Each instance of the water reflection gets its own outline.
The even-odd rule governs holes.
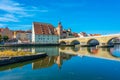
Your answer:
[[[110,54],[115,57],[120,58],[120,45],[116,45],[114,48],[110,48]]]
[[[31,66],[33,70],[35,70],[45,68],[52,67],[50,66],[57,65],[59,70],[60,69],[61,69],[63,64],[66,61],[70,60],[73,56],[88,56],[100,58],[111,60],[115,60],[120,61],[120,45],[117,45],[113,48],[105,48],[89,47],[81,47],[78,45],[74,47],[56,47],[58,46],[52,47],[16,47],[10,48],[12,47],[5,48],[1,48],[0,50],[2,51],[6,50],[21,51],[28,51],[33,53],[31,54],[38,54],[36,53],[46,52],[48,56],[44,58],[42,58],[35,60],[25,62],[14,64],[9,65],[1,67],[0,66],[0,71],[9,70],[19,67],[21,68],[21,67],[29,64],[33,64]]]
[[[6,50],[21,51],[25,51],[32,52],[32,54],[38,54],[36,53],[46,52],[48,56],[43,58],[38,59],[25,62],[13,64],[5,66],[0,67],[0,71],[9,70],[11,70],[15,68],[21,68],[23,66],[30,64],[32,64],[32,66],[31,66],[33,70],[39,69],[46,68],[53,66],[55,64],[59,65],[58,66],[58,69],[61,69],[63,62],[70,59],[72,56],[75,56],[73,55],[69,55],[62,52],[59,52],[59,47],[26,47],[28,48],[24,47],[12,47],[14,48],[9,47],[8,48],[4,48],[0,49],[3,51]]]
[[[49,56],[41,60],[33,62],[32,65],[32,69],[37,69],[49,67],[55,64],[57,64],[59,69],[61,69],[62,65],[65,60],[69,60],[72,56],[73,55],[68,55],[60,53],[62,54],[58,56],[54,56],[50,57]]]
[[[15,68],[21,68],[26,65],[29,64],[33,63],[37,61],[39,61],[45,58],[41,58],[39,59],[27,61],[20,63],[15,63],[10,65],[2,66],[0,67],[0,71],[11,70]]]
[[[75,54],[81,56],[81,55],[84,56],[90,56],[100,58],[108,59],[112,60],[116,60],[120,61],[120,57],[119,59],[120,55],[120,45],[115,45],[115,47],[111,48],[105,48],[91,47],[82,47],[76,46],[78,47],[74,46],[76,47],[67,47],[63,50],[64,49],[60,49],[60,52],[64,52],[68,54],[68,53],[71,54]]]

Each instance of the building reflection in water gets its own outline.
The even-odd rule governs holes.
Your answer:
[[[40,61],[33,62],[32,65],[32,69],[39,69],[49,67],[55,64],[57,64],[59,69],[63,68],[62,67],[63,62],[70,59],[73,55],[69,55],[62,53],[61,53],[57,56],[49,56],[45,58]]]
[[[60,70],[61,68],[61,66],[63,62],[62,57],[60,55],[55,58],[55,62],[58,66]]]
[[[33,63],[34,62],[39,61],[45,58],[41,58],[39,59],[38,59],[27,61],[19,63],[9,64],[11,65],[0,66],[0,71],[11,70],[15,68],[21,68],[26,65],[29,64]]]
[[[55,46],[57,47],[33,47],[31,51],[32,51],[33,54],[35,54],[43,52],[47,53],[48,56],[55,56],[59,55],[59,47]]]
[[[90,56],[94,57],[107,59],[110,60],[115,60],[120,61],[120,46],[117,45],[113,48],[104,48],[90,47],[86,48],[88,47],[82,47],[78,46],[72,47],[24,47],[20,48],[22,47],[14,48],[16,47],[12,48],[11,47],[9,48],[1,48],[0,50],[4,50],[8,49],[6,50],[22,51],[29,51],[33,53],[34,54],[40,53],[42,52],[46,52],[48,56],[46,57],[34,60],[20,63],[13,64],[5,66],[1,66],[0,69],[0,71],[13,69],[17,67],[18,67],[22,68],[21,67],[26,65],[28,64],[32,64],[32,69],[34,70],[39,69],[46,68],[50,67],[54,65],[58,65],[58,69],[61,69],[63,64],[66,60],[70,60],[70,58],[71,58],[75,55],[86,56]]]
[[[1,49],[4,50],[8,49],[6,50],[21,51],[29,51],[33,52],[33,54],[41,53],[42,52],[46,52],[48,56],[46,57],[34,60],[20,63],[13,64],[1,67],[0,66],[0,71],[9,70],[19,67],[22,68],[20,67],[24,66],[28,64],[32,64],[32,69],[34,70],[38,69],[47,68],[54,65],[55,64],[57,64],[59,69],[61,69],[63,62],[70,59],[73,55],[69,55],[64,53],[59,52],[59,47],[25,47],[27,48],[23,47],[25,48],[21,47],[23,48],[19,47],[18,48],[12,47],[14,48],[5,48]]]

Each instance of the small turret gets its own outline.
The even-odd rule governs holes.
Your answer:
[[[59,20],[58,24],[61,25],[61,22]]]

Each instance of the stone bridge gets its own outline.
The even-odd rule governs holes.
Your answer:
[[[72,44],[76,41],[80,43],[80,45],[84,45],[82,46],[86,45],[90,45],[89,44],[91,40],[95,40],[99,42],[99,46],[108,46],[108,43],[112,40],[118,38],[120,39],[120,34],[111,34],[113,35],[109,35],[95,36],[85,37],[71,38],[64,39],[60,39],[59,42],[61,45],[63,43],[67,45],[71,45]]]

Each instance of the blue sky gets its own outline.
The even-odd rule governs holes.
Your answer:
[[[59,21],[61,21],[63,26],[65,29],[70,28],[71,28],[73,32],[81,32],[83,31],[89,33],[98,33],[105,34],[120,33],[120,0],[0,0],[0,27],[4,27],[8,26],[9,28],[14,30],[19,29],[25,30],[30,29],[31,29],[32,23],[33,21],[40,22],[44,22],[53,24],[56,27]]]

